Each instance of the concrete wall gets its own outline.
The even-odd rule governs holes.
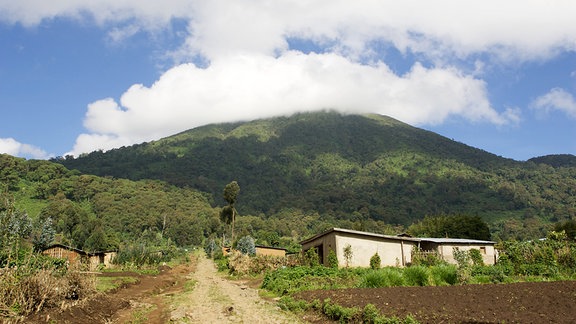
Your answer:
[[[265,247],[262,247],[256,246],[256,255],[262,255],[271,256],[284,257],[286,254],[286,250],[282,249],[277,249]]]
[[[370,258],[377,252],[381,259],[381,266],[404,266],[411,261],[411,254],[417,243],[398,239],[394,239],[378,237],[367,237],[350,233],[332,232],[309,242],[303,244],[303,251],[313,248],[319,248],[323,257],[322,263],[327,264],[327,256],[331,250],[335,251],[341,268],[347,266],[344,254],[344,248],[350,244],[352,251],[352,257],[348,265],[351,267],[370,267]]]
[[[457,263],[453,256],[453,249],[457,248],[462,251],[468,251],[472,249],[480,250],[485,265],[494,265],[496,260],[496,251],[493,245],[482,245],[460,244],[451,244],[445,243],[438,246],[437,251],[443,259],[449,263],[453,264],[457,264]]]
[[[381,260],[381,267],[388,266],[404,266],[411,261],[411,253],[416,243],[400,240],[396,240],[380,238],[376,238],[368,239],[353,235],[346,234],[344,235],[337,235],[336,245],[337,249],[337,254],[340,266],[346,266],[346,260],[344,257],[344,248],[349,244],[352,249],[352,257],[348,266],[357,267],[366,267],[370,266],[370,260],[377,252]]]
[[[330,251],[332,250],[336,251],[337,250],[335,237],[335,233],[333,232],[326,235],[319,237],[312,241],[308,242],[302,246],[302,251],[305,252],[312,248],[318,249],[318,254],[320,258],[320,264],[328,265],[327,261],[327,257]],[[340,258],[338,262],[341,262]]]

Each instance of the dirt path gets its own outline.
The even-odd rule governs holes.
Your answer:
[[[25,323],[56,323],[73,324],[77,323],[130,324],[148,323],[153,324],[178,323],[304,323],[296,315],[282,311],[274,303],[260,298],[257,289],[248,287],[245,282],[226,280],[222,274],[217,273],[214,263],[202,255],[192,255],[189,263],[179,265],[173,268],[163,267],[158,275],[141,275],[134,273],[105,273],[101,276],[128,276],[137,278],[138,282],[119,289],[114,292],[93,297],[65,310],[54,309],[35,314],[25,319]]]
[[[201,255],[197,261],[196,270],[193,275],[195,282],[193,290],[184,296],[187,300],[176,307],[171,313],[171,321],[178,323],[295,323],[303,323],[295,315],[284,312],[272,303],[260,298],[257,290],[247,286],[245,282],[227,280],[217,273],[214,263]]]

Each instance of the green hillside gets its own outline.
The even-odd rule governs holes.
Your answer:
[[[495,237],[540,237],[549,223],[576,218],[576,167],[553,168],[544,164],[509,160],[383,116],[371,115],[342,115],[331,112],[297,114],[293,116],[246,122],[204,126],[153,142],[102,152],[94,152],[75,159],[70,157],[54,160],[71,169],[76,169],[83,173],[117,178],[162,180],[182,188],[192,188],[209,194],[211,206],[223,206],[222,190],[231,180],[237,180],[242,189],[237,207],[241,215],[253,215],[255,219],[271,221],[298,214],[318,216],[315,220],[368,230],[373,220],[385,224],[406,226],[428,215],[459,214],[479,216],[489,223]]]
[[[7,226],[8,216],[16,210],[27,215],[33,229],[32,237],[40,236],[46,224],[56,236],[55,240],[71,246],[89,251],[99,251],[118,248],[122,243],[135,242],[169,241],[180,246],[197,245],[202,243],[206,235],[222,233],[222,228],[218,216],[219,210],[212,208],[208,202],[206,195],[194,190],[180,188],[155,180],[134,181],[122,179],[105,178],[91,175],[83,175],[76,171],[70,171],[61,165],[47,161],[27,160],[0,153],[0,217],[0,224]]]
[[[556,155],[551,155],[536,157],[529,160],[531,162],[543,164],[547,164],[554,167],[576,167],[576,156],[569,154],[558,154]]]

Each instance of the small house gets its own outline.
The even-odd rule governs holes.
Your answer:
[[[256,255],[274,256],[279,257],[285,257],[286,255],[287,249],[283,248],[276,247],[264,246],[256,245],[255,247],[256,251]]]
[[[495,242],[489,241],[469,239],[447,238],[420,238],[420,249],[423,251],[429,251],[437,253],[442,259],[449,263],[454,264],[458,263],[454,259],[453,253],[454,249],[465,251],[476,249],[480,251],[484,264],[489,265],[494,265],[497,260],[497,252],[495,248]]]
[[[386,235],[352,230],[337,228],[333,228],[325,232],[312,237],[301,242],[303,252],[316,248],[320,263],[325,265],[329,264],[327,258],[330,251],[334,251],[337,257],[339,266],[366,267],[370,265],[370,258],[377,253],[381,260],[381,266],[406,266],[412,264],[412,256],[416,251],[433,252],[447,262],[455,264],[456,262],[453,257],[453,249],[463,250],[478,249],[482,255],[484,263],[488,265],[494,264],[496,260],[495,242],[479,240],[444,238],[417,238],[406,235]],[[348,246],[352,253],[348,261],[345,256],[344,251]]]
[[[95,270],[101,265],[108,267],[112,264],[112,260],[116,257],[117,251],[92,252],[88,252],[68,246],[61,244],[53,244],[43,250],[41,254],[47,255],[51,257],[65,259],[72,265],[86,265],[91,270]]]
[[[418,240],[410,237],[393,236],[338,228],[333,228],[323,233],[319,234],[301,242],[302,250],[316,249],[321,264],[328,265],[327,257],[330,251],[334,251],[338,260],[339,266],[361,267],[365,267],[369,266],[371,257],[378,253],[381,259],[381,266],[405,266],[411,262],[412,251],[418,248]],[[352,254],[349,260],[345,259],[344,251],[347,246],[350,246]]]
[[[270,256],[285,257],[287,253],[287,249],[283,248],[266,246],[259,245],[255,245],[255,255],[263,255]],[[223,255],[226,256],[231,252],[231,248],[223,245],[222,249]]]

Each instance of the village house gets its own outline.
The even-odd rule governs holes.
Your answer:
[[[314,236],[301,242],[303,252],[315,248],[321,264],[328,265],[327,257],[331,250],[335,252],[340,267],[348,266],[353,267],[368,267],[372,256],[377,253],[380,257],[382,266],[409,266],[412,262],[412,254],[418,251],[434,252],[448,263],[456,264],[452,254],[455,248],[461,250],[479,249],[485,264],[493,265],[496,260],[495,242],[478,240],[445,238],[417,238],[404,235],[393,236],[338,228],[333,228],[325,232]],[[345,260],[344,251],[348,245],[352,253],[350,260]]]
[[[116,257],[117,252],[113,251],[99,252],[88,252],[78,249],[61,244],[54,244],[49,246],[42,251],[42,254],[57,258],[66,259],[70,265],[85,265],[90,270],[94,270],[101,266],[108,267],[112,264],[112,260]]]
[[[255,245],[255,255],[270,256],[284,257],[287,253],[287,249],[283,248],[266,246],[259,245]],[[222,251],[224,256],[228,255],[230,253],[231,249],[230,247],[222,247]]]

